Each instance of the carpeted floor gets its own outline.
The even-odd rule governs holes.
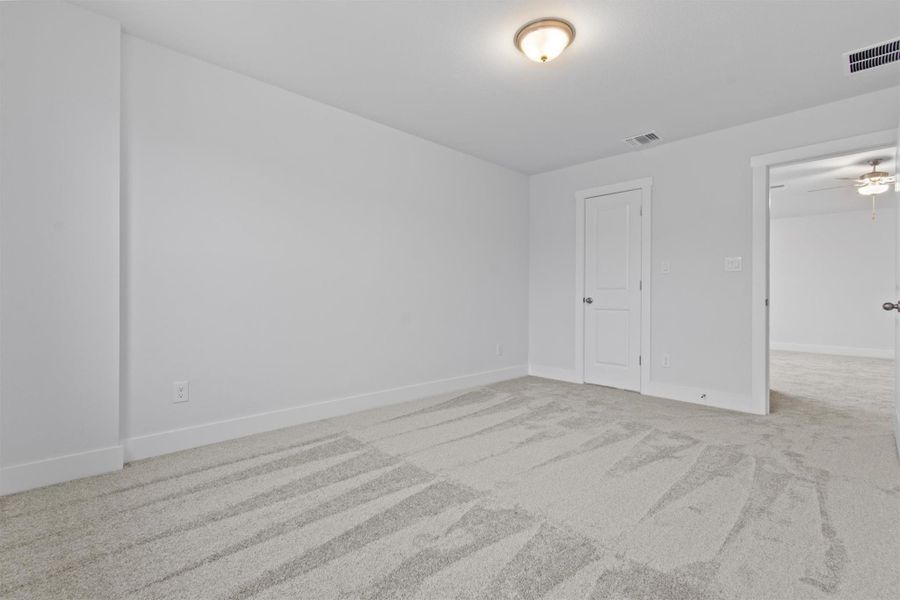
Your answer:
[[[551,598],[710,599],[897,598],[900,587],[900,472],[889,413],[892,365],[888,360],[858,365],[779,353],[773,357],[773,415],[754,417],[607,389],[525,377],[461,394],[393,406],[134,463],[117,473],[1,498],[0,595],[5,598],[391,598]],[[844,367],[848,377],[834,377]]]

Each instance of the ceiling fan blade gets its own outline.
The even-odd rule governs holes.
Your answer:
[[[835,189],[848,188],[853,187],[849,185],[835,185],[837,186],[832,186],[819,188],[808,190],[806,191],[809,192],[815,192]]]
[[[864,180],[860,178],[850,177],[840,177],[834,179],[840,180],[844,180],[853,181],[859,183],[864,183]]]
[[[768,188],[771,190],[785,188],[785,184],[780,184],[776,185],[772,185]]]

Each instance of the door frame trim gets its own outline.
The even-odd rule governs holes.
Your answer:
[[[769,392],[769,308],[767,303],[769,291],[769,230],[770,226],[769,203],[769,171],[773,167],[898,144],[898,133],[896,129],[889,129],[751,157],[750,164],[752,171],[751,304],[751,412],[764,415],[770,413]]]
[[[584,384],[584,303],[585,203],[586,199],[629,191],[638,190],[642,191],[641,220],[641,338],[640,392],[647,389],[650,377],[649,356],[651,337],[650,305],[651,289],[652,177],[647,177],[581,190],[575,193],[575,299],[574,305],[575,327],[575,382]],[[643,361],[643,356],[648,356],[648,361]]]

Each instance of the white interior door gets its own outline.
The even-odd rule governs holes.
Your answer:
[[[895,397],[894,420],[895,439],[898,455],[900,457],[900,309],[896,310],[894,328],[895,336],[894,344],[895,348],[895,374],[894,393]],[[888,301],[900,304],[900,183],[894,185],[894,194],[897,205],[897,234],[895,234],[895,291],[894,298]],[[895,151],[898,159],[900,159],[900,145]],[[898,128],[898,136],[900,136],[900,128]]]
[[[642,191],[638,189],[585,199],[584,321],[584,382],[637,391],[640,390],[641,292],[641,213]]]

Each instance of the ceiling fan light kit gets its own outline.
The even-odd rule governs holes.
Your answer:
[[[889,173],[876,170],[882,160],[876,159],[869,162],[872,166],[872,171],[855,180],[858,189],[858,193],[862,195],[876,195],[886,192],[890,187],[890,183],[896,182],[896,177],[889,174]]]
[[[878,165],[882,162],[879,158],[869,162],[872,167],[872,171],[865,174],[855,181],[854,185],[857,187],[857,192],[863,196],[868,196],[872,198],[872,220],[874,221],[876,217],[875,199],[877,195],[887,192],[890,188],[890,184],[897,181],[896,176],[892,176],[886,172],[877,170]]]
[[[881,194],[889,190],[890,186],[886,183],[868,183],[858,188],[858,193],[865,196]]]
[[[845,177],[837,178],[840,180],[848,180],[853,183],[843,186],[834,186],[808,190],[810,192],[814,192],[853,186],[861,196],[872,198],[872,219],[875,220],[875,200],[876,196],[884,193],[891,189],[891,184],[897,184],[897,177],[887,172],[878,170],[878,165],[883,161],[880,159],[874,159],[867,163],[872,166],[872,170],[857,178]]]

